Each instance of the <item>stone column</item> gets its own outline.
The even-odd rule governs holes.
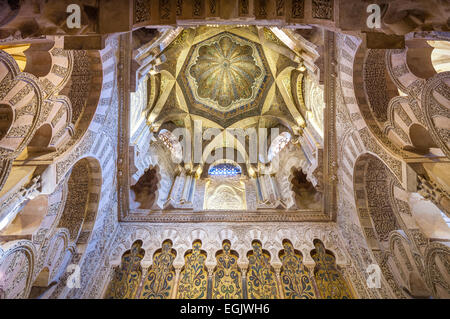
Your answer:
[[[270,187],[268,190],[268,183],[267,179],[270,178],[268,175],[262,174],[257,176],[257,187],[259,187],[259,193],[261,197],[260,200],[259,205],[270,205],[272,202],[272,196],[271,196],[273,193]]]
[[[241,271],[242,281],[242,296],[244,299],[248,299],[247,288],[247,278],[248,264],[246,263],[241,263],[240,262],[239,267]]]
[[[279,191],[277,183],[275,179],[274,175],[269,175],[270,182],[272,187],[276,202],[282,199]]]
[[[210,264],[211,265],[206,265],[205,264],[208,275],[207,284],[207,299],[212,299],[212,289],[213,291],[212,283],[212,279],[214,271],[214,265]]]
[[[190,173],[187,173],[185,178],[184,183],[182,194],[180,201],[181,203],[185,203],[189,202],[189,194],[191,182],[192,176]]]
[[[182,269],[182,265],[174,265],[175,271],[175,276],[173,288],[171,294],[170,299],[177,299],[177,293],[178,285],[180,277],[181,269]]]
[[[280,274],[282,265],[276,265],[274,266],[273,266],[275,271],[277,284],[278,290],[278,295],[279,299],[286,299],[284,294],[284,290],[282,288],[281,282],[281,278]]]
[[[317,286],[313,272],[314,271],[310,271],[309,274],[309,278],[311,282],[315,292],[317,299],[322,299],[322,298]],[[310,269],[314,269],[314,265],[312,268],[308,268]]]
[[[177,199],[178,197],[179,199],[179,194],[175,193],[178,191],[178,186],[182,181],[181,182],[183,171],[179,171],[181,172],[178,172],[174,179],[173,183],[172,183],[168,198],[167,203],[171,202],[175,203]]]
[[[143,271],[142,277],[135,295],[133,299],[140,299],[140,298],[144,284],[146,280],[146,278],[151,267],[151,265],[147,265],[149,266],[145,268],[147,270]],[[144,269],[144,266],[143,267]]]
[[[257,176],[254,178],[257,192],[257,195],[259,202],[263,202],[263,200],[264,200],[262,191],[261,187],[261,183],[259,177],[260,176]]]
[[[196,176],[192,176],[191,179],[190,187],[189,188],[188,201],[189,203],[193,203],[193,201],[195,190],[197,180],[198,179],[194,177]]]

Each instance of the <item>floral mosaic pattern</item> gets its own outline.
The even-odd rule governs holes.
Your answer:
[[[142,268],[140,263],[144,256],[145,252],[141,247],[143,242],[139,240],[134,242],[130,250],[124,253],[122,257],[122,262],[120,268],[115,271],[114,277],[109,286],[105,299],[132,299],[135,297],[142,275]]]
[[[142,289],[141,295],[140,299],[166,299],[170,298],[174,286],[175,270],[173,266],[173,262],[176,256],[176,251],[172,247],[172,243],[169,239],[162,243],[162,248],[155,253],[153,260],[154,260],[153,264],[149,270]]]
[[[319,291],[323,299],[351,299],[353,298],[349,288],[345,280],[337,267],[335,258],[332,253],[326,250],[322,242],[317,239],[314,244],[316,248],[310,253],[316,264],[314,272],[315,280]]]
[[[231,250],[231,245],[229,241],[225,240],[222,245],[223,249],[216,254],[217,266],[214,272],[212,288],[212,299],[243,299],[242,280],[241,272],[237,264],[238,258],[238,254],[233,250]]]
[[[195,80],[197,87],[197,94],[200,99],[208,99],[217,103],[220,108],[227,109],[235,102],[243,100],[247,100],[255,96],[257,90],[256,85],[256,80],[262,76],[262,69],[257,65],[253,55],[253,50],[251,46],[241,44],[232,39],[229,35],[225,35],[217,41],[199,48],[196,63],[190,67],[190,74]]]
[[[288,299],[315,299],[316,295],[311,281],[309,277],[309,271],[303,264],[303,258],[300,252],[294,249],[290,241],[286,240],[283,244],[284,249],[280,251],[279,256],[283,266],[281,272],[281,283],[285,298]]]
[[[277,299],[278,297],[277,285],[275,272],[270,264],[270,254],[265,250],[263,250],[260,242],[255,240],[252,243],[253,250],[248,253],[249,266],[247,274],[247,291],[249,299]]]
[[[207,270],[205,264],[206,257],[206,252],[201,249],[202,244],[200,240],[198,240],[193,243],[192,249],[187,252],[185,256],[185,264],[184,268],[181,272],[177,295],[179,299],[207,299]]]

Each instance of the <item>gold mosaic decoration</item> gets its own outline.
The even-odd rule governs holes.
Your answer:
[[[189,69],[189,75],[195,79],[195,84],[193,89],[197,99],[222,110],[228,110],[233,109],[243,102],[254,98],[257,92],[257,84],[261,82],[263,73],[262,67],[258,66],[258,61],[254,56],[254,49],[250,45],[241,43],[236,40],[229,35],[225,34],[213,42],[202,45],[197,51],[198,55],[194,63]]]
[[[316,239],[314,242],[315,249],[311,252],[311,255],[316,264],[314,271],[315,280],[319,291],[323,299],[351,299],[353,298],[349,288],[345,280],[337,267],[335,258],[330,251],[326,250],[322,242]]]
[[[178,299],[207,299],[207,270],[205,265],[205,261],[207,256],[205,251],[201,249],[202,244],[200,240],[197,240],[193,242],[192,249],[185,254],[185,265],[180,274],[180,279],[178,287],[177,296]]]
[[[299,251],[295,250],[291,242],[286,239],[283,243],[284,249],[280,251],[279,256],[283,266],[281,270],[281,283],[285,298],[288,299],[315,299],[316,296],[312,282],[309,277],[309,271],[303,264],[303,257]]]
[[[237,263],[239,256],[234,250],[231,250],[231,243],[227,240],[225,240],[222,245],[223,249],[216,254],[217,266],[214,271],[212,282],[212,299],[243,299],[242,282],[242,275]]]
[[[142,241],[139,240],[134,242],[130,250],[127,251],[123,254],[121,264],[119,268],[115,270],[114,276],[109,286],[105,296],[106,299],[132,299],[135,297],[142,275],[142,268],[140,263],[143,258],[145,253],[144,249],[141,249]]]
[[[247,291],[249,299],[277,299],[278,295],[276,277],[275,271],[270,264],[270,253],[262,249],[262,244],[256,240],[252,242],[253,250],[248,253],[247,255],[249,262],[249,267],[247,273]]]
[[[176,251],[172,247],[173,245],[171,240],[167,240],[162,243],[162,248],[156,251],[153,258],[154,262],[150,268],[144,282],[141,294],[140,299],[167,299],[171,297],[174,284],[175,270],[173,266],[173,262],[176,257]]]
[[[192,46],[182,67],[177,77],[177,81],[183,94],[190,113],[209,118],[225,127],[239,120],[244,116],[256,116],[260,114],[263,102],[274,80],[263,50],[260,44],[231,32],[225,31],[214,35]]]

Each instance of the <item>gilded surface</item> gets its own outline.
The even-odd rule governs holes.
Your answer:
[[[257,94],[257,89],[256,85],[259,81],[263,73],[262,68],[257,65],[257,61],[254,57],[254,50],[251,46],[240,44],[229,35],[224,35],[216,41],[208,45],[201,46],[198,50],[198,56],[194,65],[190,66],[190,74],[195,80],[195,88],[198,98],[208,104],[212,104],[223,110],[228,110],[236,107],[236,103],[253,98]]]
[[[181,271],[177,294],[178,299],[207,299],[207,270],[205,264],[206,256],[206,252],[201,249],[202,243],[198,240],[193,243],[192,249],[185,254],[185,265],[183,270]]]
[[[212,299],[242,299],[243,297],[241,272],[237,264],[238,258],[238,253],[231,249],[230,241],[225,240],[222,245],[223,249],[216,254],[217,266],[214,271],[212,285]]]
[[[316,249],[315,249],[310,253],[316,264],[314,272],[315,280],[319,291],[323,299],[351,299],[353,298],[349,288],[345,280],[337,267],[335,257],[328,251],[326,251],[324,245],[318,239],[314,244]]]
[[[162,243],[162,248],[155,252],[153,265],[151,267],[144,282],[140,298],[143,299],[166,299],[170,298],[172,290],[173,290],[175,274],[175,270],[173,266],[173,262],[176,256],[176,251],[172,247],[172,243],[169,239]]]
[[[249,299],[277,299],[278,295],[275,271],[273,269],[270,264],[270,255],[267,251],[262,249],[262,244],[258,241],[253,241],[252,244],[253,250],[248,253],[247,256],[249,261],[249,265],[247,273],[247,291]]]
[[[283,250],[281,250],[279,256],[283,266],[281,270],[281,283],[285,298],[288,299],[315,299],[316,295],[311,281],[309,277],[309,271],[303,264],[303,258],[301,254],[298,250],[295,250],[290,241],[287,240],[283,242]]]
[[[208,118],[226,127],[246,116],[255,116],[259,114],[263,103],[274,80],[269,67],[264,51],[259,43],[225,30],[193,45],[189,51],[177,77],[177,81],[183,94],[190,113]],[[198,35],[199,39],[204,36]]]
[[[123,254],[120,268],[116,270],[105,297],[107,299],[132,299],[135,297],[142,275],[142,268],[140,263],[144,256],[145,251],[141,249],[142,243],[141,241],[137,241],[132,245],[131,249]]]

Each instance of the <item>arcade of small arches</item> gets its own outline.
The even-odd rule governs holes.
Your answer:
[[[200,1],[197,12],[185,1],[159,1],[139,0],[95,8],[100,14],[90,15],[93,5],[81,0],[83,29],[69,30],[58,19],[62,18],[67,1],[27,1],[0,3],[0,298],[221,299],[408,298],[450,298],[450,35],[447,21],[434,11],[448,13],[450,9],[437,0],[432,12],[428,1],[406,1],[413,11],[399,4],[385,4],[381,29],[374,33],[347,11],[362,8],[360,1],[277,1],[280,6],[272,6],[270,1]],[[377,288],[367,286],[367,270],[372,264],[380,268],[382,284]],[[75,264],[81,268],[80,289],[67,284]],[[110,14],[125,11],[131,13],[112,20]]]
[[[202,241],[198,239],[193,241],[191,248],[184,253],[185,264],[181,267],[174,267],[174,261],[178,252],[173,248],[173,242],[169,239],[162,241],[161,248],[156,250],[153,256],[153,264],[144,272],[141,262],[146,253],[140,240],[135,241],[129,249],[123,253],[120,265],[114,271],[114,275],[105,292],[105,298],[112,299],[165,299],[170,298],[193,299],[312,299],[320,298],[327,299],[345,299],[354,298],[350,288],[336,261],[334,254],[325,248],[322,242],[318,238],[314,240],[314,249],[309,252],[315,264],[312,273],[303,263],[303,254],[294,247],[289,239],[284,239],[278,255],[281,266],[276,269],[271,265],[271,254],[265,250],[259,240],[252,240],[251,249],[247,253],[247,262],[241,262],[239,255],[232,247],[230,240],[226,239],[222,241],[222,248],[215,253],[216,267],[209,269],[205,264],[207,257],[207,252],[202,249]]]

